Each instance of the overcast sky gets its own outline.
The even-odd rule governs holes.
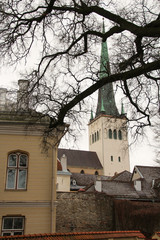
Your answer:
[[[156,160],[156,156],[155,149],[150,145],[154,145],[154,141],[152,138],[152,134],[148,132],[148,139],[138,142],[131,147],[130,148],[130,156],[131,172],[135,164],[136,165],[149,165],[151,166],[156,165],[155,158]],[[16,89],[18,80],[21,78],[17,70],[12,67],[6,66],[0,66],[0,87],[4,87],[8,88],[12,87]],[[75,143],[67,144],[69,143],[64,140],[62,141],[63,145],[61,146],[69,148],[68,147],[72,148],[73,147],[77,149],[87,150],[89,149],[88,144],[88,142],[87,121],[89,120],[88,115],[86,121],[84,124],[85,131],[81,131],[81,136],[79,136],[79,140]],[[125,3],[131,2],[130,1],[130,0],[126,0]],[[118,0],[118,4],[120,1],[122,0]],[[123,3],[124,5],[124,1],[122,1]],[[20,66],[23,67],[24,69],[24,66]]]

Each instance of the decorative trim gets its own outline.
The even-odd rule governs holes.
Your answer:
[[[10,202],[4,201],[6,202],[2,201],[4,202],[0,202],[0,208],[9,207],[37,207],[35,208],[40,207],[50,207],[51,203],[52,202]]]

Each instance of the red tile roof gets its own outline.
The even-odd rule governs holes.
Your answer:
[[[70,239],[77,240],[92,240],[92,239],[96,240],[112,238],[127,238],[127,239],[135,237],[142,239],[145,239],[145,236],[139,231],[105,231],[101,232],[82,232],[74,233],[76,232],[68,233],[61,233],[43,234],[32,234],[20,236],[10,236],[0,237],[0,240],[4,239],[5,240],[14,239],[16,240],[21,239],[26,240],[30,239],[35,240],[72,240]]]
[[[156,235],[160,236],[160,232],[155,232],[155,234],[158,234]]]

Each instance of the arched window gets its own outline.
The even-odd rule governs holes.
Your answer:
[[[99,139],[99,132],[97,130],[97,142]]]
[[[84,170],[80,170],[82,171],[79,173],[84,174],[85,173]]]
[[[94,143],[94,134],[92,134],[92,143]]]
[[[99,175],[98,171],[95,171],[95,175]]]
[[[114,129],[113,133],[114,139],[117,139],[117,131]]]
[[[109,129],[109,139],[112,139],[112,131],[113,130]]]
[[[97,140],[96,131],[94,135],[95,137],[95,143]]]
[[[120,129],[118,132],[118,136],[119,140],[122,140],[122,133]]]
[[[13,152],[15,153],[10,153],[8,156],[7,176],[6,183],[6,189],[15,189],[22,190],[26,189],[27,181],[28,162],[28,155],[23,153],[17,152]]]

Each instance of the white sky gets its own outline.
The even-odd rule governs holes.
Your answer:
[[[138,142],[130,147],[129,151],[130,155],[130,169],[132,172],[134,165],[154,166],[159,165],[155,162],[156,156],[156,151],[154,147],[152,145],[154,144],[154,140],[152,138],[152,134],[148,132],[148,139],[144,139],[143,141]],[[16,70],[11,67],[7,66],[5,67],[1,66],[0,69],[0,87],[11,88],[9,87],[17,88],[17,84],[20,77],[17,70]],[[89,150],[88,139],[88,134],[87,123],[88,119],[84,125],[85,130],[83,131],[79,134],[76,144],[71,141],[68,145],[68,141],[64,139],[62,142],[62,147],[71,148],[82,150]]]
[[[148,133],[148,140],[146,139],[140,142],[138,142],[131,147],[130,148],[130,160],[131,172],[135,165],[144,165],[153,166],[158,164],[155,162],[156,156],[155,150],[152,146],[154,141],[153,141],[151,133]],[[14,90],[16,88],[17,83],[20,78],[20,76],[17,70],[7,66],[3,67],[1,64],[0,69],[0,87],[4,87],[9,88],[13,86]],[[70,147],[67,141],[66,143],[64,139],[63,141],[63,147],[68,147],[72,148],[74,146],[75,149],[87,150],[89,149],[88,144],[88,140],[87,121],[84,126],[85,130],[81,132],[81,134],[78,139],[78,140],[75,144],[71,144]],[[129,0],[125,1],[127,2],[127,3],[131,1]]]

